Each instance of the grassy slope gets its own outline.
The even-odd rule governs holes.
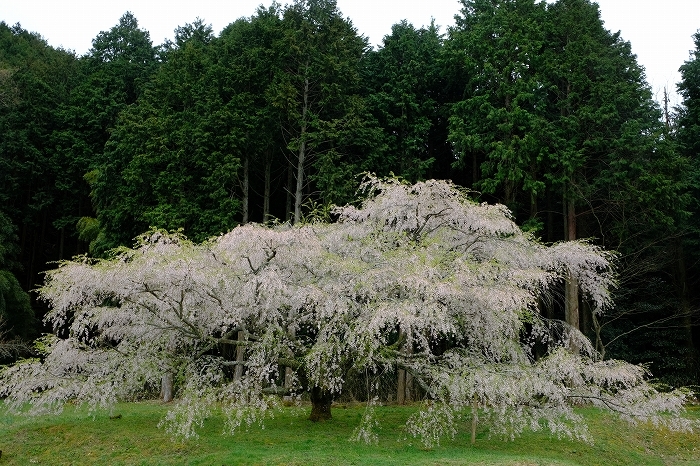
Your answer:
[[[208,419],[198,441],[173,442],[163,430],[155,427],[168,408],[158,403],[120,404],[115,410],[122,418],[112,419],[102,412],[93,419],[80,409],[68,409],[59,417],[31,418],[10,416],[0,412],[0,466],[35,464],[66,465],[182,465],[229,465],[240,464],[329,465],[342,464],[402,465],[469,464],[523,466],[550,465],[700,465],[700,436],[696,434],[679,434],[644,426],[632,426],[592,409],[583,410],[596,441],[595,445],[554,439],[542,433],[528,433],[513,442],[488,437],[487,426],[481,427],[475,447],[470,446],[466,424],[460,435],[432,450],[424,450],[418,442],[407,439],[401,426],[416,407],[383,407],[376,410],[381,420],[379,445],[367,445],[348,441],[363,412],[361,407],[333,410],[334,419],[326,423],[314,424],[306,420],[307,410],[289,408],[266,421],[264,430],[254,426],[233,436],[222,436],[223,422],[219,418]],[[700,410],[691,410],[691,416],[700,417]]]

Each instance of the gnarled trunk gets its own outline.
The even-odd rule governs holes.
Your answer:
[[[331,406],[333,398],[331,393],[327,390],[317,387],[313,387],[310,391],[310,395],[312,406],[311,414],[309,418],[312,422],[316,422],[328,420],[332,419],[331,410]]]

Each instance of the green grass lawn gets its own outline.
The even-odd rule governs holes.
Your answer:
[[[700,465],[700,434],[680,434],[643,425],[633,426],[593,409],[582,409],[595,440],[594,445],[552,438],[542,433],[528,433],[512,442],[489,437],[487,426],[481,426],[474,447],[470,443],[468,426],[453,440],[446,440],[438,447],[427,451],[415,440],[405,438],[403,423],[416,407],[377,407],[377,413],[381,421],[380,439],[376,446],[348,441],[363,414],[363,407],[334,408],[332,421],[315,424],[307,420],[308,409],[287,408],[265,423],[264,429],[255,426],[231,436],[222,436],[223,419],[212,418],[207,421],[199,439],[185,442],[174,441],[157,425],[168,407],[156,402],[119,404],[113,412],[122,416],[112,420],[107,413],[99,413],[94,419],[83,409],[68,408],[61,416],[35,418],[11,416],[0,409],[0,465],[235,465],[239,464],[268,465],[496,465],[524,466],[549,465]],[[690,415],[699,418],[700,409],[690,408]]]

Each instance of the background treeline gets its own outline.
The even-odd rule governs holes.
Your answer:
[[[562,288],[560,298],[542,304],[542,312],[582,328],[605,356],[649,363],[653,373],[674,384],[700,384],[698,318],[698,198],[700,138],[700,34],[695,36],[697,49],[682,68],[681,107],[671,109],[657,105],[629,43],[604,28],[597,6],[588,0],[562,0],[549,4],[532,0],[464,0],[454,28],[442,35],[436,25],[419,28],[405,22],[397,23],[375,50],[331,0],[297,0],[287,6],[273,5],[231,23],[218,36],[201,20],[176,28],[174,41],[155,46],[132,14],[126,13],[113,28],[98,35],[86,56],[51,47],[37,34],[0,22],[0,311],[12,335],[29,338],[41,331],[41,303],[30,303],[28,294],[54,262],[83,252],[101,256],[152,226],[183,230],[191,239],[202,240],[247,222],[302,221],[310,215],[326,215],[329,205],[352,202],[362,172],[399,176],[411,181],[433,178],[449,179],[470,189],[483,201],[506,203],[519,223],[546,242],[586,238],[619,252],[620,283],[616,291],[616,310],[594,317],[574,285]]]

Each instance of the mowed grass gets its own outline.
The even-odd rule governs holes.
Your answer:
[[[592,445],[553,438],[543,433],[528,433],[512,442],[489,436],[488,426],[480,426],[475,446],[470,445],[468,419],[464,419],[461,433],[453,440],[445,439],[438,448],[426,449],[415,439],[407,438],[403,426],[409,415],[417,410],[417,406],[389,406],[376,408],[381,424],[378,445],[369,445],[349,440],[363,413],[363,406],[333,407],[333,420],[315,424],[307,420],[309,408],[286,408],[265,422],[265,429],[255,426],[231,436],[222,435],[223,419],[216,417],[207,420],[197,440],[173,441],[165,431],[156,426],[169,407],[157,402],[119,404],[111,415],[122,415],[114,420],[106,413],[98,413],[94,418],[81,408],[67,408],[61,416],[28,417],[8,415],[0,406],[0,466],[9,465],[306,465],[495,465],[522,466],[553,465],[700,465],[700,434],[676,433],[646,425],[633,426],[592,408],[582,409],[596,442]],[[700,409],[690,407],[688,415],[700,419]]]

